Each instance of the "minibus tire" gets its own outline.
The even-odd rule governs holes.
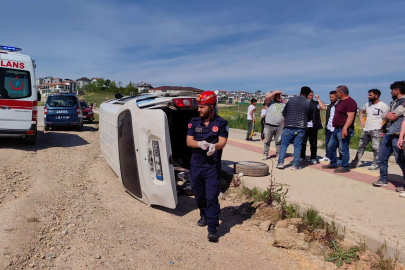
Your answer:
[[[243,162],[236,162],[234,165],[234,171],[236,174],[243,173],[244,176],[251,176],[258,177],[265,176],[269,175],[269,167],[267,164],[259,162],[241,161]]]
[[[45,125],[44,129],[45,131],[49,131],[50,130],[50,126],[49,125]]]
[[[83,122],[82,124],[76,127],[77,131],[79,131],[79,132],[83,130]]]

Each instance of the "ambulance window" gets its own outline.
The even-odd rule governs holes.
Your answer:
[[[25,98],[31,96],[30,76],[29,72],[25,71],[16,70],[0,68],[0,99],[16,99]]]

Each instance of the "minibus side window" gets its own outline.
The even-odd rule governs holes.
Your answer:
[[[131,193],[138,198],[142,198],[142,192],[140,182],[135,149],[135,145],[133,133],[133,129],[131,113],[129,110],[125,110],[119,115],[118,120],[118,140],[119,154],[121,175],[122,181],[125,188]]]

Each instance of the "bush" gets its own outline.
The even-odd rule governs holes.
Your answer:
[[[299,206],[296,204],[292,203],[288,203],[284,200],[283,204],[282,202],[281,213],[281,218],[284,219],[300,218],[299,210]]]
[[[303,217],[303,221],[304,223],[307,227],[309,231],[313,231],[313,230],[322,226],[323,224],[323,220],[319,213],[316,209],[310,208],[305,213]]]

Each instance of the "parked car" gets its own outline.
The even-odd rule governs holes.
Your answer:
[[[84,100],[80,100],[80,105],[82,109],[83,115],[83,120],[85,120],[89,122],[90,123],[92,123],[94,119],[94,114],[92,109]]]
[[[26,143],[32,145],[36,145],[37,131],[37,102],[42,98],[37,91],[35,83],[35,62],[30,56],[19,53],[22,49],[14,47],[0,45],[0,138],[8,137],[19,138],[23,138]]]
[[[119,98],[102,103],[100,107],[99,127],[100,131],[100,145],[103,156],[116,174],[127,191],[137,199],[149,205],[159,205],[174,209],[177,204],[177,193],[190,190],[190,179],[189,174],[191,154],[191,150],[186,143],[188,124],[193,117],[199,117],[196,98],[193,94],[187,94],[183,93],[148,94],[137,96]]]
[[[80,106],[80,102],[75,94],[54,94],[49,96],[44,107],[44,118],[45,130],[48,131],[51,127],[56,126],[66,126],[75,127],[79,131],[81,131],[83,127],[83,119],[82,110]]]

